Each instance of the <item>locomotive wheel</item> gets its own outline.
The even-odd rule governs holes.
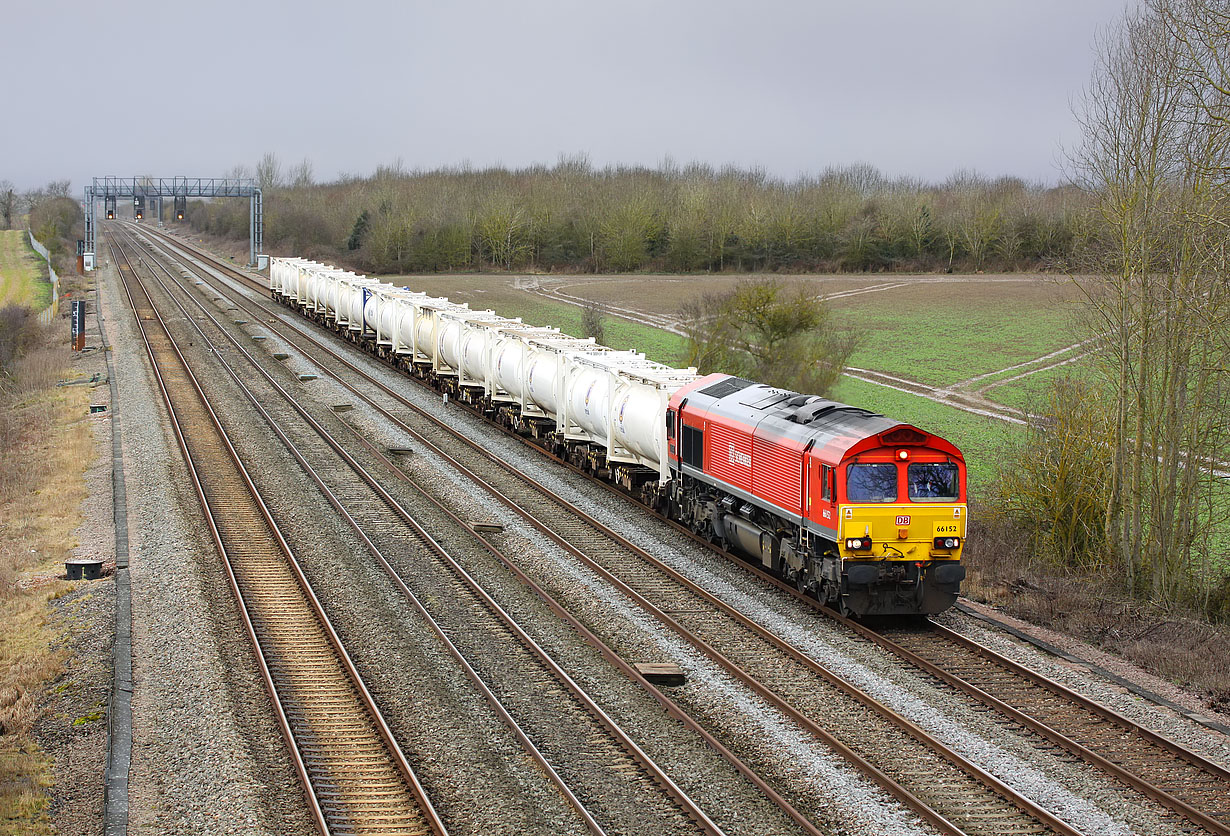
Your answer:
[[[808,578],[806,573],[802,571],[798,571],[794,573],[794,585],[799,592],[805,595],[810,595],[810,594],[807,588]]]

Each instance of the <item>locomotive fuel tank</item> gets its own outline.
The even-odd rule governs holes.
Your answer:
[[[780,541],[776,535],[760,526],[735,514],[724,514],[719,517],[719,535],[724,537],[732,549],[770,569],[778,569],[780,557]]]

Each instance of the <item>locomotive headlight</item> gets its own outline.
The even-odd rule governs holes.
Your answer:
[[[954,549],[959,548],[961,542],[959,537],[936,537],[934,540],[934,547],[938,549]]]
[[[909,450],[898,450],[896,456],[899,461],[907,461],[909,458]]]
[[[872,547],[872,541],[870,537],[863,537],[859,538],[847,538],[845,542],[847,550],[861,551],[862,550],[870,550]]]

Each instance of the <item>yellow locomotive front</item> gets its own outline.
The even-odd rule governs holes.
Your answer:
[[[967,517],[965,463],[958,449],[942,439],[905,427],[852,446],[834,469],[836,480],[837,552],[840,557],[842,609],[865,614],[934,614],[949,608],[955,600],[966,571],[961,561],[966,534]]]

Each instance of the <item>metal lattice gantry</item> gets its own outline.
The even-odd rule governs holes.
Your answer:
[[[250,201],[250,266],[263,266],[263,215],[262,192],[253,178],[202,178],[180,177],[167,178],[106,176],[93,178],[91,185],[85,188],[86,229],[86,264],[92,266],[96,249],[95,203],[102,199],[106,205],[114,206],[118,198],[137,199],[158,199],[160,208],[162,197],[176,198],[176,205],[190,197],[248,197]]]

